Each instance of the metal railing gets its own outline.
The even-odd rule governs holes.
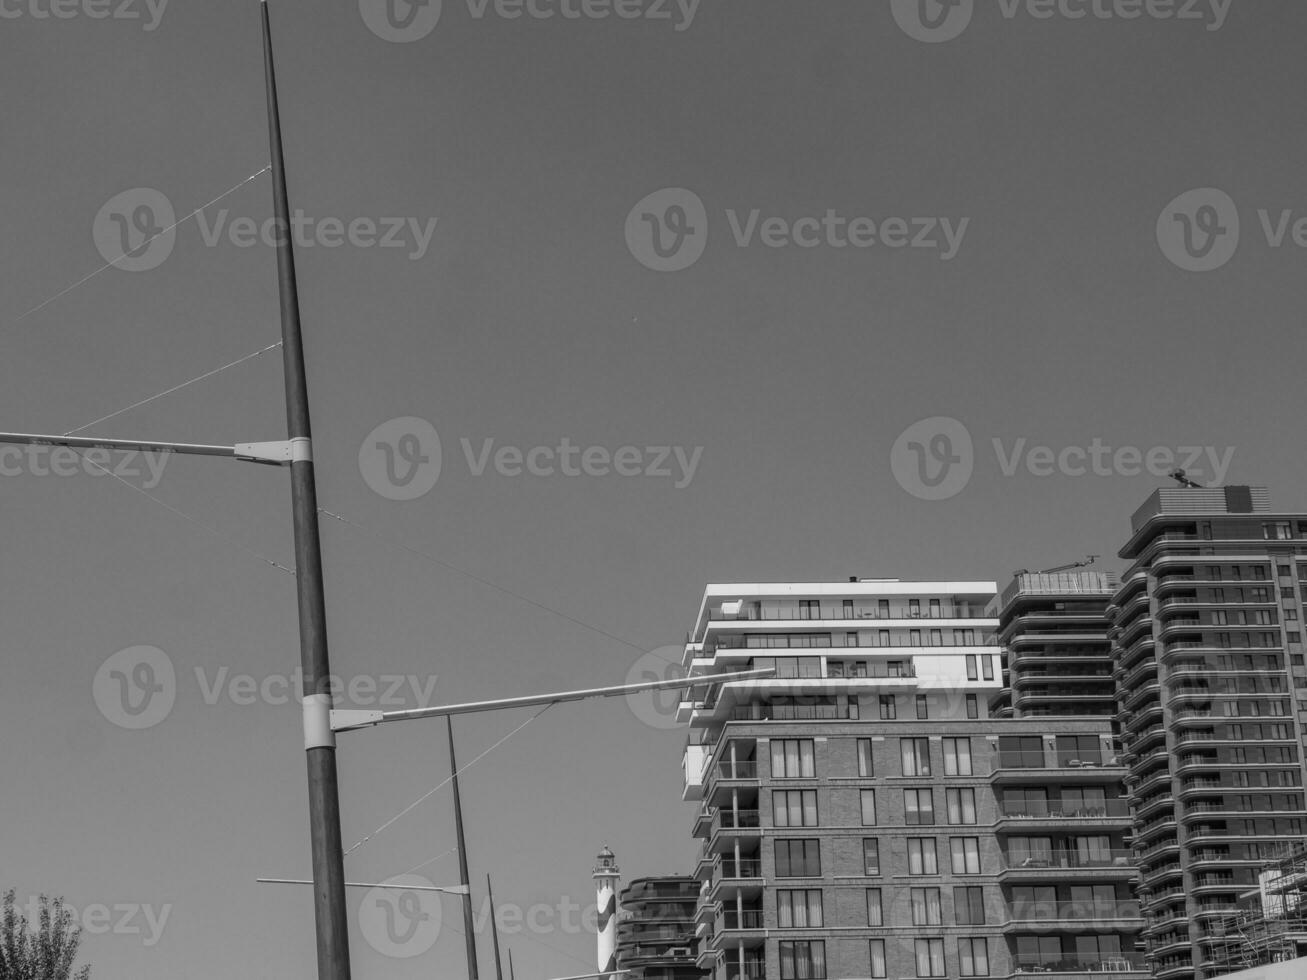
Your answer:
[[[731,720],[738,721],[834,720],[857,718],[857,712],[851,713],[849,708],[836,705],[797,705],[761,704],[736,706],[732,711]]]
[[[757,858],[742,858],[737,861],[723,859],[720,865],[721,878],[750,879],[762,877],[762,861]]]

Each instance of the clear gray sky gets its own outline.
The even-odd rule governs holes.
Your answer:
[[[1233,447],[1226,481],[1268,484],[1283,507],[1302,507],[1303,252],[1292,226],[1307,210],[1303,179],[1304,5],[1286,0],[1192,5],[1207,20],[1120,17],[1132,3],[1067,4],[1043,20],[1012,0],[980,1],[959,37],[928,43],[898,25],[913,4],[708,0],[671,18],[507,18],[476,0],[446,0],[433,31],[402,44],[383,40],[350,3],[272,0],[292,203],[316,220],[404,217],[413,248],[316,247],[298,252],[322,505],[367,530],[329,520],[324,528],[333,666],[342,676],[438,675],[435,700],[461,700],[624,681],[641,652],[682,641],[707,581],[837,580],[849,575],[1004,580],[1015,567],[1048,567],[1121,546],[1130,514],[1165,477],[1074,470],[1033,476],[1021,455],[1009,477],[998,457],[1023,449]],[[308,889],[254,884],[256,876],[307,876],[306,793],[298,708],[205,695],[205,687],[245,673],[261,683],[298,662],[292,576],[257,557],[292,563],[286,473],[222,460],[175,458],[146,497],[107,477],[39,475],[26,461],[4,476],[3,657],[0,673],[0,886],[118,911],[83,947],[97,977],[176,980],[313,975],[312,911]],[[270,214],[266,173],[176,228],[171,255],[146,272],[111,268],[22,317],[102,265],[105,229],[153,227],[133,206],[96,217],[122,191],[155,189],[184,217],[267,163],[257,3],[172,2],[155,16],[141,0],[102,20],[95,0],[72,0],[51,18],[48,0],[0,0],[0,88],[4,93],[0,429],[65,432],[276,342],[273,252],[232,242],[226,222]],[[591,903],[593,855],[608,840],[627,876],[692,868],[691,805],[680,803],[682,733],[649,725],[622,702],[553,708],[466,773],[473,884],[490,872],[504,904]],[[279,354],[273,350],[92,428],[98,434],[226,443],[283,436]],[[434,720],[342,736],[339,755],[345,840],[366,836],[436,784],[446,771],[443,725]],[[473,474],[459,444],[637,447],[703,448],[688,486],[662,476]],[[384,421],[426,418],[443,441],[437,485],[413,501],[374,493],[360,469],[359,446]],[[142,645],[165,651],[178,678],[171,713],[142,731],[116,726],[94,700],[97,672],[113,653]],[[908,492],[891,465],[893,446],[909,425],[932,416],[956,419],[974,441],[974,473],[946,500]],[[346,859],[351,880],[373,881],[404,872],[452,846],[451,806],[444,788]],[[652,271],[635,203],[664,188],[685,188],[703,202],[707,248],[682,271]],[[969,220],[957,249],[831,246],[814,221],[830,212],[894,238],[894,217]],[[446,899],[442,935],[424,956],[393,960],[353,933],[356,977],[461,976],[457,903]],[[540,933],[507,938],[524,980],[586,972],[594,940],[557,922]],[[1180,269],[1170,238],[1187,218],[1230,260],[1206,273]],[[468,761],[528,718],[520,711],[459,721],[460,755]],[[1224,191],[1237,210],[1241,240],[1230,258],[1231,211],[1208,193],[1187,215],[1163,213],[1180,194],[1203,187]],[[814,247],[764,245],[767,219],[781,218]],[[458,870],[448,854],[419,872],[447,884]],[[916,440],[937,458],[959,452],[928,432]],[[169,916],[153,944],[143,908]],[[438,219],[424,252],[410,230]],[[676,223],[664,197],[650,215]]]

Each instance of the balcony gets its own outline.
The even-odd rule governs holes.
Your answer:
[[[727,908],[722,911],[722,928],[729,931],[759,929],[764,928],[763,909],[753,909],[739,910]]]
[[[849,708],[836,705],[766,704],[738,705],[730,711],[729,719],[733,721],[795,721],[818,720],[846,720],[859,718],[856,710],[851,713]]]
[[[1069,980],[1072,976],[1081,977],[1085,974],[1139,974],[1141,978],[1148,976],[1148,969],[1143,958],[1135,955],[1122,954],[1118,956],[1083,957],[1068,954],[1056,959],[1018,954],[1014,959],[1014,971],[1009,977],[1022,978],[1034,975],[1041,980]]]
[[[726,961],[726,980],[766,980],[765,960],[759,958],[746,958],[741,966],[738,959],[728,959]]]
[[[721,853],[733,848],[736,841],[756,839],[761,833],[760,826],[759,811],[755,809],[745,810],[723,809],[717,811],[713,819],[711,833],[709,839],[709,849],[715,853]]]
[[[1047,802],[1031,801],[1019,803],[1000,803],[998,825],[1009,832],[1039,829],[1038,825],[1043,822],[1063,826],[1069,823],[1075,826],[1104,823],[1126,825],[1130,823],[1130,811],[1127,801],[1120,799],[1109,799],[1096,804],[1087,804],[1055,801]]]
[[[1136,873],[1133,851],[1125,849],[1100,849],[1096,850],[1058,850],[1012,855],[1007,851],[1001,851],[1002,867],[1007,874],[1030,873],[1043,876],[1050,870],[1077,871],[1097,871],[1106,869],[1132,876]]]
[[[1105,929],[1124,929],[1142,926],[1142,913],[1138,902],[1128,899],[1113,901],[1071,901],[1031,902],[1009,905],[1007,926],[1026,927],[1033,923],[1051,922],[1070,923],[1066,928]]]
[[[710,899],[715,901],[726,896],[740,895],[750,897],[760,894],[764,885],[761,860],[755,857],[742,858],[737,861],[727,854],[719,858],[710,892]]]

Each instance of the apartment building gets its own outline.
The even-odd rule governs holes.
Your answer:
[[[1131,536],[1118,555],[1130,562],[1109,609],[1124,754],[1134,815],[1133,836],[1141,868],[1148,948],[1154,975],[1162,980],[1201,980],[1221,973],[1216,954],[1225,946],[1222,925],[1245,892],[1257,888],[1260,870],[1279,854],[1286,839],[1302,838],[1307,829],[1303,784],[1303,753],[1307,707],[1307,672],[1302,641],[1302,597],[1307,578],[1307,514],[1272,513],[1266,488],[1233,486],[1221,488],[1166,488],[1153,493],[1131,519]]]
[[[627,980],[704,980],[706,973],[696,965],[696,949],[695,922],[700,883],[696,878],[687,876],[650,876],[632,880],[620,894],[620,910],[617,917],[616,949],[618,969]]]
[[[1006,685],[991,706],[1000,717],[1032,718],[1054,716],[1085,716],[1111,719],[1116,715],[1115,686],[1107,609],[1119,585],[1116,576],[1102,571],[1077,570],[1045,573],[1018,572],[991,607],[999,622],[999,642],[1003,649]]]
[[[908,582],[858,579],[843,583],[709,585],[686,646],[685,665],[695,682],[677,714],[691,732],[685,755],[685,799],[702,802],[692,832],[704,842],[695,876],[702,882],[697,922],[699,964],[719,980],[1017,977],[1036,972],[1048,980],[1083,980],[1085,974],[1140,980],[1146,975],[1133,943],[1142,923],[1130,889],[1136,873],[1126,841],[1129,824],[1117,795],[1123,775],[1107,721],[1092,717],[1040,717],[1037,721],[991,717],[988,704],[1003,686],[997,617],[985,611],[997,593],[993,582]],[[774,668],[776,675],[763,681],[713,682],[714,674],[752,667]]]

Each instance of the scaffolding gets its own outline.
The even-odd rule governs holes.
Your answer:
[[[1208,977],[1307,957],[1307,841],[1299,840],[1286,844],[1282,853],[1267,864],[1259,874],[1257,888],[1241,896],[1239,906],[1224,916],[1211,922],[1206,938],[1211,941],[1212,957]]]

